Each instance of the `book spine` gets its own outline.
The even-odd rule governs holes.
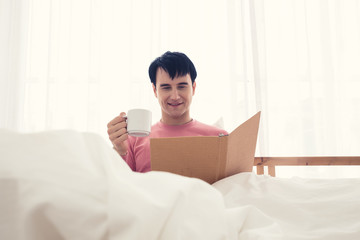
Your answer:
[[[218,138],[219,142],[218,147],[219,145],[219,149],[218,154],[219,152],[218,161],[218,165],[217,170],[218,170],[216,178],[216,181],[223,179],[225,176],[226,172],[227,152],[228,152],[227,149],[228,136],[226,135],[222,136],[219,136]]]

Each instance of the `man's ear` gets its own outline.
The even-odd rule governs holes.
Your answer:
[[[152,86],[155,97],[157,98],[157,91],[155,86],[152,82]]]
[[[192,94],[194,97],[196,87],[196,83],[195,81],[192,85],[193,90],[193,94]]]

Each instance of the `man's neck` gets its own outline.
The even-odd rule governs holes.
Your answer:
[[[172,118],[166,117],[163,115],[161,119],[161,122],[167,125],[171,125],[175,126],[178,125],[182,125],[188,123],[192,121],[192,119],[189,115],[182,117],[176,118]]]

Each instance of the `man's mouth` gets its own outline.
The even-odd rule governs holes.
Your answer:
[[[168,105],[175,107],[179,106],[180,105],[184,103],[180,102],[178,103],[168,103]]]

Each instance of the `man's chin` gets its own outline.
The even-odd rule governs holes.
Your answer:
[[[183,117],[185,113],[185,111],[177,110],[172,110],[167,112],[169,117],[173,118],[174,119],[178,119]]]

